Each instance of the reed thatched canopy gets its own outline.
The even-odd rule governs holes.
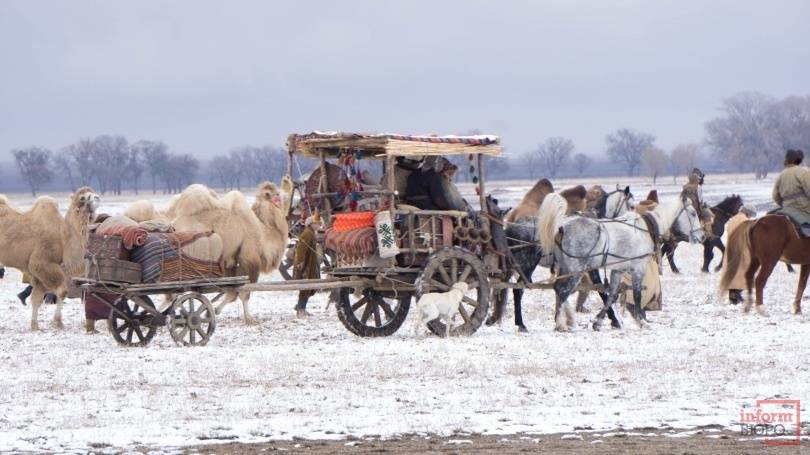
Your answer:
[[[370,158],[389,156],[407,156],[412,157],[434,155],[478,154],[493,156],[500,156],[502,149],[499,136],[489,135],[461,136],[428,136],[389,134],[370,134],[335,132],[315,132],[307,134],[293,134],[288,137],[288,149],[290,153],[311,157],[318,157],[324,152],[330,155],[336,155],[347,149],[360,152]]]

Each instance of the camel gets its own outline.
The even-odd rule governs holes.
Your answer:
[[[53,198],[46,196],[37,198],[28,212],[22,212],[12,206],[5,196],[0,195],[0,263],[27,273],[32,277],[31,283],[33,290],[31,297],[32,309],[31,329],[35,331],[39,330],[38,317],[40,306],[46,293],[51,292],[57,296],[57,306],[53,319],[53,328],[63,329],[61,314],[63,301],[66,295],[70,277],[79,276],[84,272],[84,255],[88,237],[88,226],[95,217],[95,213],[101,198],[88,187],[81,187],[71,196],[70,205],[64,218],[60,213],[57,202]]]
[[[156,221],[165,224],[169,224],[175,215],[174,206],[181,195],[178,194],[171,197],[165,210],[158,210],[150,200],[139,200],[134,202],[125,210],[124,215],[138,223],[150,221]],[[219,197],[212,190],[208,190],[214,198]]]
[[[517,220],[528,217],[535,217],[539,211],[540,206],[547,194],[554,192],[553,186],[549,180],[544,178],[537,182],[522,199],[518,205],[507,213],[505,221],[508,223],[513,223]]]
[[[261,273],[270,273],[280,265],[288,240],[288,228],[284,214],[281,208],[281,200],[278,189],[273,183],[265,182],[258,186],[255,203],[249,207],[243,193],[233,190],[218,200],[207,187],[199,184],[192,185],[185,189],[172,207],[175,215],[173,223],[177,231],[212,231],[220,235],[223,241],[222,265],[227,275],[234,276],[247,275],[250,281],[256,283]],[[250,294],[245,292],[229,291],[216,310],[218,314],[225,305],[234,301],[239,297],[242,302],[245,322],[253,325],[257,321],[251,316],[248,305]]]

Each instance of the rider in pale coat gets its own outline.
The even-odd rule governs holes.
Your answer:
[[[785,168],[776,180],[772,196],[775,203],[782,208],[784,213],[800,223],[803,231],[810,231],[810,170],[801,165],[805,154],[800,150],[787,150],[784,163]]]

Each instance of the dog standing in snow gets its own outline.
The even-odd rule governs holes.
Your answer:
[[[445,337],[448,337],[455,318],[459,313],[459,305],[464,295],[469,290],[467,282],[460,282],[452,285],[451,289],[446,292],[436,292],[423,294],[417,302],[417,315],[418,319],[415,328],[415,334],[418,334],[420,327],[437,318],[441,318],[445,321],[446,329]]]

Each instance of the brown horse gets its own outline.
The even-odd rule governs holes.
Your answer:
[[[801,265],[799,281],[793,304],[793,313],[801,314],[801,301],[810,273],[810,238],[801,237],[790,219],[783,215],[767,215],[756,220],[750,220],[736,229],[728,240],[726,253],[728,260],[720,282],[720,289],[726,291],[737,270],[744,265],[746,250],[750,256],[750,263],[747,268],[745,276],[748,292],[748,297],[744,309],[749,312],[752,302],[752,286],[756,273],[756,309],[760,314],[764,314],[763,297],[763,290],[775,266],[780,260],[788,263]]]

